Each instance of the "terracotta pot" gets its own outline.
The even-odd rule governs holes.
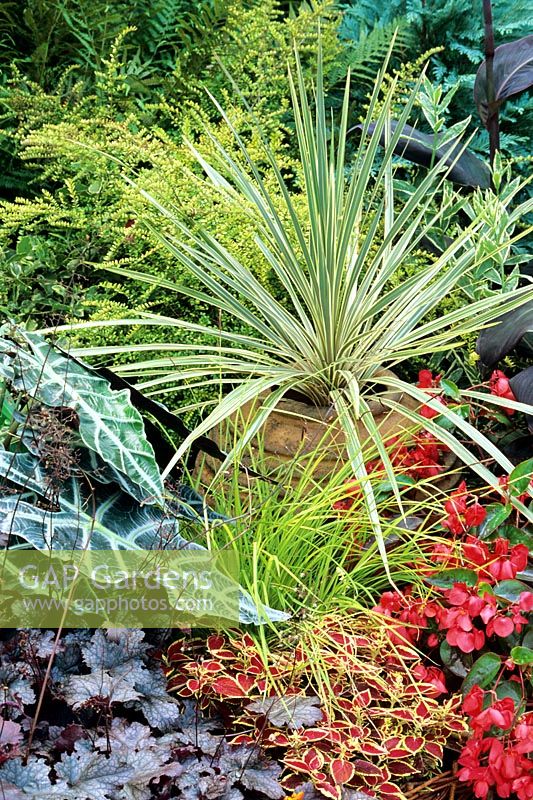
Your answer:
[[[273,478],[282,477],[283,467],[297,463],[290,480],[294,486],[313,455],[313,478],[317,481],[324,480],[348,460],[344,434],[331,407],[316,407],[293,399],[283,399],[270,414],[261,431],[262,447],[261,451],[256,437],[250,445],[254,456],[242,458],[243,463]],[[409,421],[400,413],[389,409],[378,399],[367,401],[375,421],[385,440],[401,434],[409,428]],[[238,433],[246,428],[246,420],[252,419],[261,399],[245,404],[237,415],[232,416],[221,426],[211,432],[210,437],[224,450],[233,440],[232,430]],[[201,483],[208,486],[221,464],[209,456],[203,455],[198,458],[195,474],[201,474]],[[419,404],[410,397],[401,393],[390,391],[388,396],[409,409],[416,409]],[[363,443],[370,438],[363,424],[359,422],[358,431],[360,439]],[[247,487],[251,480],[244,471],[239,474],[239,484]],[[380,374],[392,376],[391,372],[383,370]]]

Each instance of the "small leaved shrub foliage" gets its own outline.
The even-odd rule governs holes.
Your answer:
[[[120,312],[112,303],[123,304],[122,317],[152,301],[171,315],[184,314],[196,320],[203,312],[202,304],[193,302],[187,307],[155,290],[147,297],[144,286],[99,286],[105,274],[94,268],[117,260],[125,266],[180,279],[175,264],[139,223],[148,216],[137,191],[128,187],[122,174],[134,176],[140,185],[176,209],[180,215],[237,243],[239,255],[250,250],[250,226],[243,209],[222,209],[215,192],[207,196],[203,183],[200,190],[191,172],[192,160],[182,142],[184,135],[195,140],[208,119],[215,125],[221,120],[209,93],[233,112],[235,125],[248,141],[254,123],[235,94],[232,81],[253,110],[288,171],[292,171],[291,134],[287,126],[290,94],[286,64],[294,59],[295,43],[311,76],[315,68],[318,45],[317,31],[319,24],[325,68],[332,64],[340,47],[337,38],[338,15],[327,1],[305,5],[287,19],[274,0],[229,0],[213,41],[206,36],[201,59],[192,43],[179,49],[174,63],[167,63],[152,74],[153,64],[142,65],[151,71],[135,77],[134,40],[147,31],[126,29],[117,35],[108,55],[85,81],[75,63],[66,66],[49,91],[30,78],[18,62],[1,85],[0,176],[0,248],[7,247],[10,273],[40,282],[43,277],[52,284],[46,293],[42,292],[32,314],[87,317]],[[33,293],[19,287],[18,297],[7,285],[0,290],[0,307],[16,319],[27,318]],[[19,240],[27,235],[33,237],[36,253],[30,261],[12,258]],[[60,294],[60,288],[67,289],[72,281],[72,302]],[[81,286],[86,303],[79,303],[76,289]],[[247,59],[242,59],[242,41],[247,43]],[[149,24],[154,25],[155,9]]]

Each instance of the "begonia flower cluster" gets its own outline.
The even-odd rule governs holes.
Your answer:
[[[462,710],[469,716],[472,735],[458,758],[459,769],[457,775],[459,781],[471,783],[476,799],[485,800],[492,791],[500,798],[516,797],[520,800],[531,800],[533,796],[533,761],[531,757],[533,750],[533,713],[521,713],[514,698],[508,696],[499,699],[495,691],[485,691],[475,684],[463,700]]]

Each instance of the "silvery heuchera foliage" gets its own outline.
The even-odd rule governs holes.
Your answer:
[[[167,693],[164,673],[142,631],[102,631],[74,631],[62,637],[59,643],[46,699],[55,709],[53,720],[43,719],[39,724],[29,758],[25,761],[25,743],[36,697],[37,676],[43,673],[53,645],[54,633],[43,631],[25,631],[0,644],[0,678],[5,688],[0,739],[0,790],[11,800],[49,800],[146,800],[176,796],[184,799],[241,800],[245,797],[281,799],[286,794],[278,783],[281,767],[247,746],[232,747],[225,741],[220,720],[204,719],[193,702],[179,702]]]
[[[203,549],[201,545],[184,537],[180,529],[184,521],[203,527],[225,519],[204,505],[201,497],[185,484],[174,488],[164,482],[160,471],[162,458],[146,435],[143,418],[131,400],[129,388],[114,389],[99,372],[70,357],[38,335],[5,324],[0,330],[0,386],[12,403],[9,431],[0,444],[0,543],[8,546],[23,542],[37,549]],[[285,619],[286,615],[267,608],[260,612],[248,594],[240,590],[240,622],[258,623],[267,619]]]

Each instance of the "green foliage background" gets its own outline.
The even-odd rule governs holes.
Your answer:
[[[200,303],[135,282],[119,283],[104,267],[116,263],[190,284],[192,278],[176,265],[143,224],[154,214],[123,176],[130,177],[189,222],[211,231],[267,284],[273,282],[267,264],[257,256],[246,211],[224,201],[201,181],[183,138],[190,139],[211,158],[214,149],[204,129],[209,123],[229,147],[230,141],[210,94],[221,104],[260,161],[259,121],[297,195],[299,183],[286,72],[296,44],[310,77],[314,72],[320,27],[324,64],[334,112],[348,68],[353,74],[353,118],[357,122],[376,74],[395,37],[391,63],[405,92],[428,58],[430,76],[445,87],[461,84],[450,109],[450,124],[473,113],[471,91],[474,73],[482,58],[482,0],[407,0],[342,2],[338,7],[326,0],[287,2],[268,0],[19,0],[0,2],[0,208],[0,307],[2,315],[39,326],[71,320],[130,318],[150,309],[179,318],[234,327],[232,319],[209,319],[209,310]],[[526,95],[504,107],[502,149],[515,162],[527,165],[531,101]],[[188,334],[139,327],[118,328],[95,328],[76,337],[79,345],[132,344]],[[526,34],[531,28],[533,12],[526,1],[494,0],[497,43]],[[406,277],[430,256],[421,251],[405,269]],[[472,145],[486,156],[486,132],[479,131]],[[416,182],[416,171],[410,169],[405,178]]]
[[[174,267],[139,224],[147,212],[137,193],[126,184],[122,174],[134,175],[139,184],[179,209],[180,213],[217,232],[243,250],[250,239],[243,214],[237,209],[221,209],[218,198],[197,192],[190,170],[192,162],[182,144],[183,135],[202,141],[201,129],[206,120],[218,124],[218,113],[207,92],[212,93],[227,107],[235,106],[235,117],[243,136],[251,137],[251,113],[258,118],[287,168],[291,168],[290,138],[285,124],[289,92],[285,66],[296,42],[312,67],[316,57],[318,21],[322,24],[326,62],[331,62],[339,48],[336,35],[337,20],[326,3],[302,8],[294,19],[284,19],[272,1],[248,3],[233,0],[207,18],[198,5],[194,25],[186,23],[191,38],[186,47],[177,45],[186,31],[175,33],[172,61],[169,47],[153,51],[159,60],[149,85],[132,80],[138,58],[150,51],[152,36],[148,28],[146,41],[140,19],[137,29],[114,30],[111,43],[102,31],[84,64],[68,61],[68,56],[51,45],[47,68],[35,78],[35,41],[26,44],[26,58],[12,58],[11,73],[0,92],[2,107],[0,139],[4,180],[0,242],[4,249],[3,270],[20,285],[31,281],[37,288],[37,296],[4,289],[2,308],[7,315],[39,317],[48,323],[69,310],[76,316],[111,314],[123,307],[144,309],[158,298],[143,287],[117,287],[101,282],[106,276],[96,269],[112,259],[136,268],[172,271]],[[228,77],[235,82],[252,111],[244,112]],[[194,304],[180,313],[202,313]],[[242,41],[246,41],[248,58],[242,59]],[[46,87],[54,74],[59,76],[53,88]],[[183,2],[165,4],[179,11]],[[52,285],[38,285],[53,275]],[[166,311],[177,311],[172,302]],[[42,14],[46,3],[38,4]]]
[[[339,35],[349,50],[358,47],[360,42],[377,35],[377,31],[387,31],[398,26],[403,35],[406,60],[412,60],[420,53],[439,47],[441,51],[431,57],[428,76],[446,91],[458,83],[459,89],[454,98],[451,110],[453,122],[473,114],[472,129],[476,129],[479,123],[472,101],[472,91],[477,70],[484,57],[483,50],[484,34],[482,0],[342,0],[341,7],[344,12]],[[505,104],[501,111],[502,125],[501,148],[505,154],[514,158],[531,158],[530,134],[533,111],[533,99],[527,93]],[[527,0],[492,0],[493,21],[496,46],[529,35],[533,29],[533,5]],[[470,146],[485,155],[488,151],[488,139],[486,131],[480,130]]]

